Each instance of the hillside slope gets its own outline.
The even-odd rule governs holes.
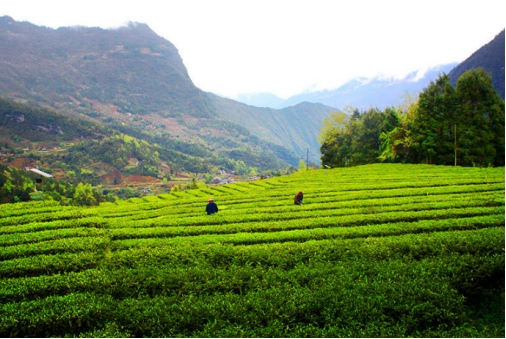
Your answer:
[[[310,162],[319,164],[321,155],[319,149],[320,145],[317,140],[317,136],[321,128],[324,118],[328,116],[335,108],[327,106],[321,104],[301,103],[294,106],[278,110],[270,108],[261,108],[249,106],[229,99],[225,99],[210,93],[208,93],[216,109],[217,114],[223,118],[248,128],[253,134],[260,138],[285,147],[292,150],[301,159],[306,159],[308,149],[309,153]]]
[[[17,22],[8,17],[1,17],[0,22],[0,46],[2,50],[0,68],[0,92],[13,98],[38,100],[56,108],[63,107],[72,108],[73,104],[84,105],[83,110],[93,100],[117,106],[118,110],[125,113],[140,114],[158,112],[163,115],[174,116],[184,112],[193,116],[210,117],[214,113],[206,103],[206,95],[194,86],[189,77],[176,48],[168,41],[158,36],[145,24],[131,23],[127,26],[116,29],[108,29],[77,27],[66,27],[55,29],[36,26],[26,22]]]
[[[212,162],[218,160],[203,149],[180,142],[169,140],[158,140],[152,136],[146,134],[142,140],[130,136],[139,134],[134,130],[125,129],[126,134],[112,128],[101,125],[91,120],[80,119],[43,108],[36,108],[0,98],[0,162],[19,168],[30,167],[42,167],[56,177],[74,182],[83,181],[96,185],[108,182],[108,174],[118,172],[115,177],[136,174],[148,175],[157,178],[168,177],[171,172],[185,169],[192,172],[205,172],[209,170]],[[143,164],[134,166],[131,162]],[[205,154],[207,160],[201,159]],[[122,180],[116,180],[118,184]]]
[[[235,130],[219,111],[222,107],[215,107],[215,101],[193,84],[175,46],[155,33],[145,24],[133,23],[117,29],[108,29],[77,27],[64,27],[57,30],[33,25],[27,22],[17,22],[9,17],[1,17],[0,25],[0,96],[35,106],[39,105],[75,116],[86,115],[103,124],[124,125],[146,132],[151,131],[166,138],[175,138],[234,155],[236,149],[249,149],[254,158],[265,157],[267,153],[278,160],[271,163],[270,168],[278,168],[297,163],[297,156],[291,153],[307,146],[295,145],[289,139],[298,139],[289,133],[294,129],[289,128],[281,137],[289,140],[276,140],[272,146],[269,139],[249,140],[250,126],[242,126],[244,138],[237,138]],[[313,112],[318,115],[321,108],[308,106],[298,119],[311,121]],[[249,107],[247,113],[253,116],[262,113],[260,109]],[[268,125],[277,125],[278,121],[269,117],[263,121]],[[310,133],[317,134],[319,129],[315,127]],[[286,144],[294,148],[286,149]],[[293,123],[286,119],[285,124]]]
[[[459,77],[467,70],[480,67],[486,70],[492,77],[492,82],[494,86],[503,100],[505,99],[505,30],[503,30],[491,41],[476,51],[468,58],[453,69],[448,73],[452,85],[455,86]]]

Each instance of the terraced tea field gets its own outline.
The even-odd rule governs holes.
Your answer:
[[[504,168],[461,168],[419,165],[382,164],[340,169],[305,171],[288,176],[135,199],[88,208],[58,206],[49,202],[32,202],[0,206],[0,334],[4,337],[47,336],[118,337],[504,337],[505,196]],[[211,216],[205,215],[205,205],[212,196],[221,211]],[[293,196],[300,190],[304,192],[304,205],[293,205]]]

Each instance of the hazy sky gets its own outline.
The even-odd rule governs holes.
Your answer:
[[[145,23],[153,30],[176,46],[195,85],[204,90],[232,97],[239,93],[270,92],[284,98],[309,90],[335,88],[354,77],[392,76],[401,77],[411,72],[446,63],[463,61],[479,48],[493,39],[505,26],[506,1],[502,0],[238,0],[65,0],[0,0],[0,16],[7,15],[18,21],[28,21],[34,24],[55,28],[63,26],[96,26],[104,28],[118,27],[129,21]]]

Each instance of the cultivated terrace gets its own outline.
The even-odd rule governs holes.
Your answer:
[[[505,197],[504,168],[469,168],[427,165],[379,164],[345,168],[300,171],[292,175],[106,203],[92,207],[61,206],[57,202],[41,201],[0,205],[0,335],[6,337],[504,337]],[[207,216],[205,206],[211,196],[219,206],[219,213]],[[293,197],[299,190],[304,192],[303,206],[293,205]]]

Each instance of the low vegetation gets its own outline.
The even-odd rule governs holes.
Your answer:
[[[67,337],[71,336],[86,337],[504,337],[504,224],[504,168],[468,168],[425,165],[378,164],[347,168],[300,171],[292,175],[243,183],[197,189],[106,203],[92,207],[63,206],[53,200],[0,205],[0,334],[4,337]],[[221,210],[210,217],[204,213],[208,197],[213,197]],[[293,205],[293,195],[301,189],[304,193],[303,206]]]

